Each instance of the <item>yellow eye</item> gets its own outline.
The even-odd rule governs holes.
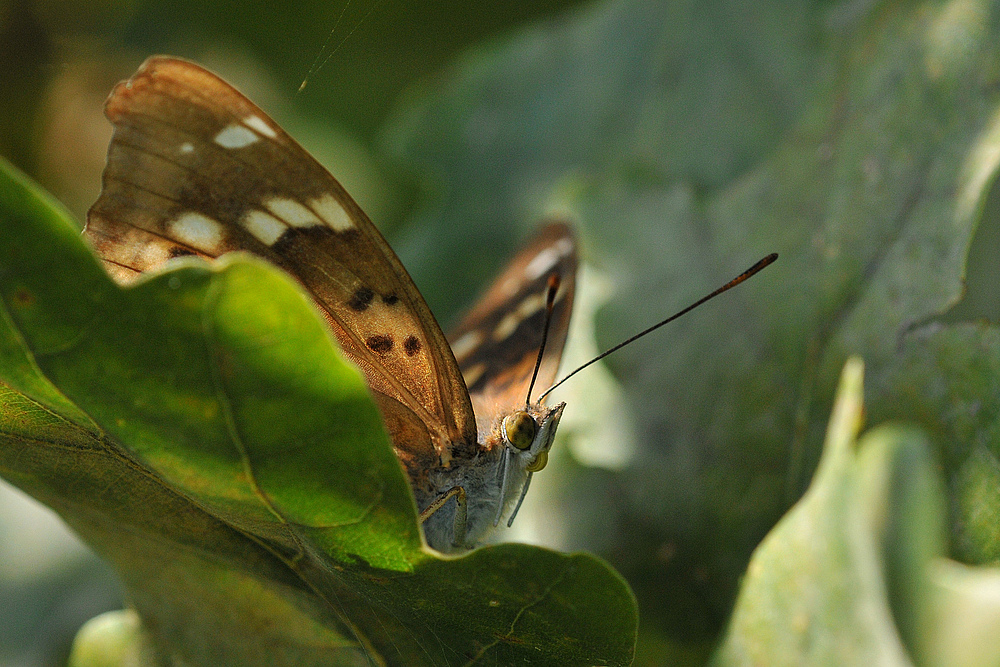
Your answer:
[[[518,411],[511,414],[504,418],[502,424],[505,437],[513,446],[519,450],[525,450],[530,447],[534,439],[537,429],[537,425],[533,417],[526,412],[522,411]]]
[[[529,472],[537,472],[543,469],[547,463],[548,455],[548,451],[542,451],[536,458],[534,462],[533,462],[524,469]]]

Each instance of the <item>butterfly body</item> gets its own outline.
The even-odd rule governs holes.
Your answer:
[[[450,489],[464,488],[467,506],[464,529],[455,530],[464,521],[456,521],[459,503],[446,503],[423,523],[427,542],[442,551],[449,552],[462,549],[480,542],[495,528],[501,517],[509,513],[523,497],[530,475],[543,468],[565,405],[559,404],[551,408],[537,404],[522,408],[536,424],[537,432],[526,449],[520,450],[504,436],[502,427],[489,433],[471,460],[427,471],[427,485],[416,484],[414,488],[418,506],[422,508],[431,507],[435,501]],[[505,417],[495,423],[502,426]]]
[[[124,284],[178,256],[195,255],[209,259],[236,249],[262,256],[294,276],[312,296],[344,353],[364,374],[400,460],[409,475],[429,545],[443,552],[473,547],[521,500],[532,473],[543,468],[563,407],[530,403],[527,394],[549,309],[549,351],[537,369],[540,387],[553,381],[567,332],[574,290],[576,247],[573,231],[563,223],[546,224],[511,262],[447,340],[402,264],[365,214],[338,182],[259,108],[221,79],[191,62],[165,57],[149,58],[131,79],[116,86],[106,105],[106,114],[115,126],[100,198],[89,211],[86,234],[114,278]],[[555,276],[558,287],[546,307],[546,287]]]

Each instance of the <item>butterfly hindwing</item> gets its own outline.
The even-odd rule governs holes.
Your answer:
[[[361,368],[382,409],[397,449],[414,454],[446,454],[449,447],[475,447],[476,427],[468,394],[451,350],[418,290],[388,244],[340,184],[259,108],[218,77],[190,62],[157,56],[148,60],[131,79],[116,86],[106,104],[106,114],[115,127],[100,197],[89,212],[86,233],[116,278],[123,282],[170,259],[189,253],[213,258],[231,250],[245,250],[265,258],[291,273],[309,290],[323,311],[346,354]]]
[[[466,381],[481,430],[500,412],[530,402],[527,393],[543,334],[547,288],[551,275],[559,278],[550,324],[545,353],[538,374],[535,391],[543,390],[554,381],[567,335],[574,294],[577,263],[576,240],[571,227],[563,222],[551,222],[542,228],[511,261],[448,337]]]

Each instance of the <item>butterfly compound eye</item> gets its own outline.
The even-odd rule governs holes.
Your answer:
[[[537,425],[533,417],[525,411],[517,411],[504,418],[502,423],[504,435],[507,441],[511,443],[515,448],[522,451],[528,449],[531,445],[537,431]]]

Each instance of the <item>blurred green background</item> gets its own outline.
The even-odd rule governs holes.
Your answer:
[[[302,142],[317,144],[347,142],[354,152],[366,153],[405,88],[424,77],[431,77],[458,51],[578,3],[551,0],[507,2],[489,9],[461,2],[404,3],[393,0],[350,0],[332,3],[296,1],[284,3],[196,2],[5,2],[0,5],[0,54],[3,60],[4,115],[0,120],[0,148],[4,156],[36,178],[80,214],[99,191],[99,167],[95,177],[93,162],[110,129],[100,119],[100,103],[115,82],[128,76],[146,56],[161,53],[184,56],[217,68],[288,125],[315,125],[320,138],[303,137]],[[398,217],[406,196],[396,195],[395,184],[372,199],[396,198],[384,206]],[[326,62],[301,95],[295,92],[316,59]],[[369,157],[353,156],[361,173],[377,170]],[[339,162],[351,163],[335,150]],[[389,178],[381,171],[373,179]]]
[[[580,228],[585,266],[566,366],[622,339],[722,283],[768,252],[781,252],[779,263],[747,285],[570,383],[559,397],[570,404],[549,466],[536,482],[511,537],[600,554],[627,577],[641,603],[640,664],[701,663],[724,628],[751,550],[807,487],[819,453],[837,376],[849,354],[864,356],[866,403],[872,424],[891,418],[917,423],[929,433],[948,496],[952,555],[969,564],[995,565],[1000,557],[995,517],[1000,516],[998,349],[993,323],[1000,319],[998,201],[990,192],[1000,153],[1000,28],[996,3],[965,0],[942,2],[659,2],[365,3],[156,3],[0,2],[0,152],[42,183],[81,218],[97,194],[110,128],[99,111],[108,90],[153,52],[196,58],[240,87],[324,162],[384,230],[440,320],[447,324],[546,212],[570,215]],[[118,604],[113,576],[55,528],[45,529],[14,491],[2,500],[0,662],[55,665],[80,621]],[[330,47],[345,41],[299,95],[296,90],[336,24]]]

